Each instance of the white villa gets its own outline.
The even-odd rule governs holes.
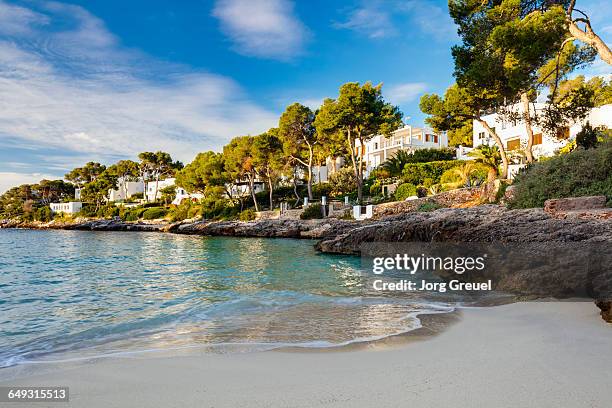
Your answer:
[[[167,187],[175,186],[175,178],[167,178],[163,180],[159,180],[159,182],[151,181],[147,182],[145,186],[145,192],[147,201],[155,201],[162,196],[161,190]],[[175,198],[172,202],[172,204],[178,205],[185,199],[195,200],[199,200],[203,198],[203,195],[199,193],[187,193],[183,188],[176,186],[175,189],[176,194]],[[156,189],[156,183],[157,185],[157,192]]]
[[[573,139],[587,121],[594,127],[604,126],[608,128],[612,128],[612,104],[602,106],[593,109],[584,120],[575,123],[568,127],[564,128],[554,137],[547,135],[537,126],[533,126],[534,136],[534,143],[533,152],[535,157],[550,156],[558,149],[564,146],[569,140]],[[505,121],[496,113],[488,115],[482,117],[496,132],[500,137],[507,151],[511,151],[523,148],[527,145],[527,133],[524,121],[510,122]],[[484,144],[488,145],[494,143],[481,124],[477,121],[473,121],[473,147],[477,147]],[[540,111],[544,108],[544,104],[535,104],[536,108],[536,112]],[[516,113],[521,113],[523,108],[519,105],[515,105]]]
[[[391,136],[376,135],[362,146],[358,141],[356,146],[357,154],[363,156],[367,173],[384,162],[396,152],[400,150],[405,150],[412,152],[419,149],[432,148],[441,148],[448,147],[448,141],[446,133],[438,134],[431,129],[413,127],[408,125],[393,132]]]
[[[144,193],[144,183],[140,181],[120,181],[119,185],[117,190],[109,190],[108,201],[118,201],[125,200],[131,198],[135,194]]]
[[[59,213],[74,214],[79,212],[82,208],[82,202],[69,202],[67,203],[50,203],[50,208],[53,213]]]

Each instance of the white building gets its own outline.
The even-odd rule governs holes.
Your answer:
[[[160,198],[161,198],[162,194],[161,190],[167,187],[174,186],[175,184],[175,178],[167,178],[156,182],[155,180],[147,182],[145,192],[146,190],[146,197],[147,201],[151,202],[155,201]]]
[[[134,194],[143,193],[145,186],[142,181],[120,181],[118,184],[118,189],[114,190],[109,190],[108,202],[118,201],[125,200],[131,198]]]
[[[171,204],[179,205],[183,200],[188,199],[194,201],[200,200],[204,197],[203,194],[197,193],[189,193],[181,187],[175,185],[175,178],[166,178],[168,179],[160,180],[157,184],[157,196],[156,193],[156,181],[151,181],[147,182],[145,190],[146,192],[146,197],[149,202],[157,201],[156,200],[162,197],[162,190],[167,187],[175,187],[175,197]]]
[[[233,197],[237,197],[250,196],[251,192],[250,191],[249,182],[239,182],[232,185],[230,190]],[[260,192],[265,191],[265,183],[261,181],[255,181],[254,184],[253,189],[256,194]]]
[[[533,126],[534,138],[533,152],[535,157],[550,156],[558,149],[564,146],[569,140],[573,139],[587,121],[594,127],[604,126],[608,128],[612,128],[612,104],[608,104],[591,110],[589,114],[584,120],[574,123],[570,126],[562,129],[554,136],[545,134],[542,129],[537,126]],[[513,122],[504,120],[497,113],[487,115],[482,117],[495,131],[502,141],[506,150],[510,152],[520,149],[524,149],[527,145],[527,131],[524,121]],[[479,122],[473,120],[473,147],[477,147],[484,144],[491,145],[495,143]],[[536,112],[541,112],[545,105],[543,104],[535,104],[536,108]],[[522,106],[518,104],[514,107],[517,113],[522,113]]]
[[[377,135],[368,141],[362,147],[358,140],[356,146],[356,154],[362,156],[365,164],[367,173],[384,162],[395,153],[400,150],[405,150],[409,152],[414,152],[415,150],[429,148],[443,148],[448,147],[448,141],[446,133],[438,134],[431,129],[423,128],[418,128],[410,126],[406,126],[395,131],[388,137],[381,135]]]
[[[317,166],[313,166],[312,171],[312,181],[314,185],[314,183],[327,182],[330,175],[339,170],[343,167],[345,162],[343,157],[338,157],[334,159],[330,157],[327,157],[325,165]]]
[[[82,208],[82,202],[69,202],[67,203],[50,203],[50,207],[53,213],[59,213],[74,214],[79,212]]]

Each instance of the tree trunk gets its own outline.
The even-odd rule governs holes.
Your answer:
[[[350,153],[352,163],[355,177],[356,177],[356,185],[358,192],[358,202],[361,203],[361,186],[359,180],[359,174],[357,166],[356,157],[356,150],[355,141],[352,140],[352,133],[350,129],[348,129],[347,134],[347,141]]]
[[[268,176],[269,197],[270,212],[271,211],[272,211],[274,207],[273,206],[273,188],[272,177],[270,176]]]
[[[364,154],[365,144],[360,134],[359,138],[361,147],[361,150],[358,159],[358,176],[357,180],[358,192],[358,201],[360,205],[362,203],[363,193],[363,158]]]
[[[259,209],[255,192],[254,191],[254,179],[252,175],[249,175],[249,186],[251,195],[254,203],[255,209],[255,211],[259,212]]]
[[[312,191],[312,171],[313,153],[312,146],[309,145],[309,159],[307,169],[308,173],[307,182],[308,194],[309,200],[313,200]]]
[[[534,138],[533,131],[530,114],[530,103],[529,98],[527,93],[521,93],[521,100],[523,107],[523,117],[525,124],[528,138],[527,143],[526,154],[527,162],[531,164],[534,160],[533,153],[533,148]]]
[[[296,197],[296,202],[294,206],[296,207],[298,206],[300,201],[301,201],[301,198],[298,193],[297,186],[297,169],[295,166],[293,169],[293,181],[294,193]]]
[[[158,188],[159,178],[159,174],[156,175],[156,180],[155,189],[154,200],[152,201],[156,201],[157,199]]]
[[[477,116],[476,120],[484,127],[487,132],[495,141],[500,151],[501,161],[502,159],[502,165],[500,177],[502,179],[506,179],[508,176],[508,164],[509,164],[505,148],[502,141],[485,120],[484,120]]]

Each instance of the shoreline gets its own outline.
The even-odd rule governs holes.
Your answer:
[[[169,356],[134,356],[130,358],[112,358],[81,364],[67,364],[52,371],[2,382],[2,385],[20,385],[70,386],[70,406],[106,407],[111,406],[155,406],[172,407],[202,405],[220,407],[265,407],[273,401],[277,404],[308,407],[336,406],[340,407],[363,406],[397,407],[398,401],[409,401],[416,406],[453,406],[540,407],[544,406],[603,407],[612,405],[612,391],[609,387],[612,377],[606,357],[612,347],[609,324],[603,322],[589,303],[568,301],[516,303],[494,307],[461,309],[461,321],[422,341],[413,341],[394,347],[375,347],[332,353],[281,351],[238,354],[210,354],[193,350]]]

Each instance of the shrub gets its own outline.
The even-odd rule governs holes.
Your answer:
[[[542,207],[547,199],[585,196],[594,195],[605,195],[608,200],[612,200],[612,143],[604,143],[593,149],[577,149],[569,153],[557,156],[545,161],[532,164],[517,175],[514,182],[515,189],[513,193],[514,197],[508,205],[512,208],[523,208]]]
[[[430,212],[444,207],[439,204],[434,202],[427,202],[420,204],[417,209],[417,211],[422,212]]]
[[[404,200],[409,197],[417,195],[416,194],[416,187],[414,184],[408,183],[404,183],[400,185],[399,185],[396,190],[394,194],[395,199],[399,201]]]
[[[382,193],[382,186],[379,180],[377,180],[370,186],[369,191],[370,195],[373,196],[380,196]]]
[[[416,196],[420,198],[427,197],[428,193],[428,188],[427,188],[424,186],[418,186],[416,189]]]
[[[34,214],[34,218],[39,221],[46,222],[50,222],[53,218],[53,213],[50,208],[51,207],[45,206],[37,209]]]
[[[429,148],[427,149],[418,149],[413,152],[410,156],[409,162],[414,163],[420,163],[438,161],[450,161],[456,159],[456,154],[455,149],[451,148]]]
[[[330,195],[339,196],[348,195],[356,190],[356,178],[352,169],[348,167],[344,167],[329,176]]]
[[[243,210],[245,211],[240,212],[238,217],[240,221],[250,221],[255,220],[256,216],[256,212],[254,210],[250,209]]]
[[[313,197],[315,197],[319,198],[323,196],[330,197],[332,193],[332,185],[329,183],[317,183],[312,185],[312,189]]]
[[[142,215],[142,218],[146,220],[150,220],[157,219],[165,217],[168,212],[165,208],[161,207],[153,207],[145,210]]]
[[[412,163],[406,164],[402,173],[402,180],[406,183],[410,183],[416,185],[424,185],[426,182],[430,184],[435,184],[439,183],[441,177],[444,172],[460,165],[465,162],[457,160],[450,160],[446,161],[435,161],[424,163]]]
[[[307,207],[300,215],[300,219],[306,220],[309,219],[319,219],[323,218],[322,212],[322,208],[320,204],[312,204]]]

